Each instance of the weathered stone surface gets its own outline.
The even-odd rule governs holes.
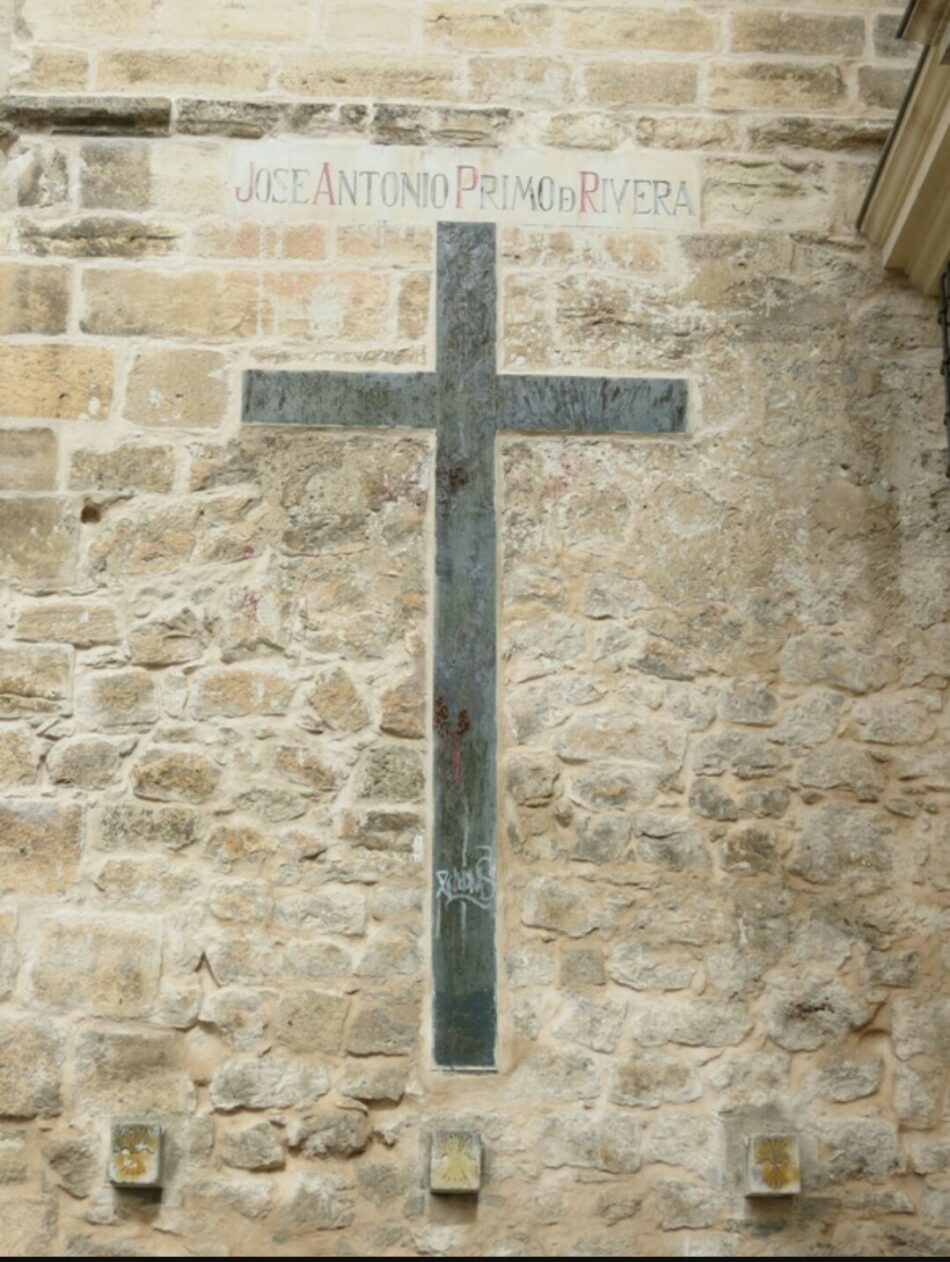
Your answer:
[[[70,710],[72,654],[69,649],[20,645],[0,646],[0,708],[8,715],[53,713],[68,714]]]
[[[399,1103],[405,1094],[407,1073],[405,1067],[384,1065],[351,1075],[340,1088],[342,1094],[354,1099],[369,1102]]]
[[[236,667],[198,675],[194,710],[198,717],[241,717],[253,715],[274,715],[286,713],[292,699],[294,687],[292,679],[283,674]]]
[[[541,877],[532,882],[524,891],[522,917],[526,925],[552,930],[576,938],[584,937],[600,925],[602,918],[597,909],[582,890],[577,890],[548,878]]]
[[[713,1175],[719,1160],[719,1129],[715,1121],[709,1117],[685,1115],[671,1112],[656,1116],[651,1124],[644,1153],[647,1161],[683,1167],[707,1178]]]
[[[86,1028],[79,1033],[76,1048],[76,1091],[80,1092],[81,1110],[95,1116],[97,1110],[118,1115],[147,1116],[187,1112],[194,1107],[195,1093],[191,1080],[182,1068],[180,1040],[174,1033],[147,1031],[123,1032]]]
[[[0,799],[0,890],[7,894],[44,894],[61,892],[68,888],[75,877],[82,841],[82,812],[78,807],[62,806],[46,801]]]
[[[75,574],[78,536],[78,512],[71,501],[49,498],[7,499],[0,501],[0,578],[16,581],[31,589],[41,589],[63,585],[72,581]],[[0,381],[3,373],[3,355],[0,347]],[[3,402],[0,386],[0,408]]]
[[[797,782],[805,788],[840,789],[849,791],[860,801],[876,801],[880,799],[885,781],[885,775],[878,763],[864,750],[850,746],[833,744],[812,751],[797,767]]]
[[[627,1006],[622,1002],[614,1000],[580,998],[569,1003],[553,1026],[552,1031],[556,1037],[573,1042],[600,1052],[612,1052],[616,1048],[623,1025]]]
[[[358,793],[361,798],[385,801],[402,802],[416,801],[423,796],[425,785],[425,778],[421,756],[417,751],[394,746],[375,747],[368,751],[358,781]]]
[[[147,1016],[153,1008],[158,991],[161,965],[161,925],[155,920],[126,921],[111,918],[85,917],[47,921],[43,926],[31,975],[33,997],[40,1003],[61,1009],[76,1008],[114,1019],[126,1019]]]
[[[685,734],[677,727],[659,720],[641,721],[621,713],[579,717],[570,721],[558,737],[556,747],[558,755],[567,762],[601,761],[614,758],[655,764],[665,772],[674,772],[681,766],[685,749]]]
[[[632,941],[618,945],[611,956],[606,970],[613,981],[636,990],[681,990],[689,986],[696,972],[696,965],[686,954],[673,949],[658,947],[642,941]]]
[[[224,1062],[215,1072],[210,1087],[212,1104],[219,1110],[284,1108],[305,1105],[329,1091],[329,1081],[325,1071],[319,1067],[271,1056],[263,1059],[232,1059]]]
[[[824,1150],[823,1168],[828,1180],[833,1183],[858,1179],[882,1183],[902,1169],[897,1129],[894,1124],[876,1119],[862,1119],[827,1121],[821,1127],[821,1138]]]
[[[154,748],[133,769],[134,790],[137,796],[158,801],[200,803],[212,796],[220,778],[220,769],[204,755],[182,751]]]
[[[631,1014],[631,1027],[634,1040],[644,1046],[659,1046],[666,1043],[675,1043],[688,1046],[720,1047],[739,1044],[752,1027],[744,1006],[707,1000],[676,998],[659,1000],[639,999]]]
[[[23,786],[35,783],[39,766],[39,749],[28,728],[11,727],[0,729],[0,788],[4,789]]]
[[[562,1100],[583,1100],[596,1098],[600,1091],[600,1082],[596,1064],[588,1055],[563,1053],[542,1049],[533,1053],[521,1067],[519,1078],[524,1089],[536,1093],[539,1097]]]
[[[374,1055],[399,1056],[414,1051],[419,1037],[419,1001],[396,994],[392,996],[367,997],[359,999],[347,1038],[346,1048],[351,1055],[360,1056]]]
[[[121,730],[146,727],[156,722],[159,716],[158,702],[154,681],[148,671],[133,669],[119,672],[97,672],[85,677],[77,690],[77,712],[92,727]]]
[[[737,731],[709,733],[696,744],[692,762],[693,770],[700,776],[717,776],[730,771],[741,779],[750,779],[777,774],[787,762],[781,751],[765,738],[752,733]]]
[[[690,1061],[678,1056],[661,1053],[647,1053],[618,1063],[614,1072],[610,1096],[612,1103],[642,1108],[657,1108],[662,1105],[686,1103],[702,1096],[702,1086],[695,1068]]]
[[[213,428],[221,423],[228,400],[227,384],[224,375],[225,359],[220,353],[205,350],[165,349],[142,350],[136,357],[129,375],[124,411],[128,421],[150,428]]]
[[[627,1115],[609,1114],[603,1120],[595,1121],[588,1113],[559,1111],[548,1118],[543,1125],[539,1141],[539,1152],[543,1165],[554,1168],[569,1166],[599,1170],[614,1174],[635,1173],[641,1166],[641,1130],[639,1122]]]
[[[322,673],[315,678],[313,689],[308,696],[308,701],[315,713],[319,727],[344,732],[355,732],[367,725],[369,717],[368,711],[352,679],[342,668],[337,667]]]
[[[0,1018],[0,1117],[18,1118],[49,1117],[62,1111],[62,1072],[66,1037],[55,1022],[5,1015]]]
[[[172,488],[175,466],[173,449],[166,447],[123,446],[107,453],[83,450],[74,453],[70,465],[68,484],[71,489],[87,491],[119,490],[130,489],[140,492],[168,492]]]
[[[280,746],[275,752],[275,766],[280,773],[294,783],[316,793],[331,793],[338,787],[341,777],[339,769],[318,753],[311,752],[308,748],[301,746]]]
[[[201,1179],[187,1185],[186,1194],[188,1201],[219,1212],[231,1210],[243,1218],[252,1221],[262,1218],[270,1212],[274,1201],[274,1187],[271,1181],[230,1178]]]
[[[27,1130],[8,1130],[4,1129],[0,1134],[0,1185],[18,1184],[26,1181],[29,1171],[29,1156],[27,1144]]]
[[[847,880],[852,887],[865,891],[883,888],[889,883],[894,864],[890,830],[880,825],[870,813],[835,802],[821,806],[806,832],[799,837],[789,864],[789,870],[816,885]]]
[[[654,1207],[662,1228],[669,1230],[688,1228],[696,1229],[710,1227],[716,1220],[720,1211],[720,1203],[717,1197],[705,1187],[679,1180],[666,1180],[657,1184],[653,1193]]]
[[[291,927],[349,936],[360,936],[364,932],[366,921],[365,897],[361,892],[347,888],[336,888],[310,894],[287,894],[278,900],[275,917],[278,923]]]
[[[53,431],[48,429],[0,430],[0,488],[4,491],[47,491],[56,489],[58,445]]]
[[[60,641],[84,648],[118,643],[119,635],[116,612],[112,607],[88,602],[77,603],[44,601],[21,609],[17,617],[15,634],[17,639],[32,641]]]
[[[276,1011],[274,1030],[278,1041],[293,1051],[331,1054],[338,1053],[342,1044],[343,1032],[348,1006],[347,996],[338,993],[314,990],[302,990],[284,994]]]
[[[351,1225],[355,1216],[353,1190],[349,1182],[337,1174],[303,1174],[297,1176],[287,1200],[279,1210],[277,1222],[278,1238],[290,1237],[312,1231],[341,1230]]]
[[[369,1143],[371,1128],[369,1118],[355,1107],[322,1115],[307,1116],[295,1123],[289,1136],[289,1141],[292,1147],[300,1149],[305,1157],[350,1156],[363,1152]]]
[[[803,975],[798,977],[776,977],[771,980],[766,1012],[766,1026],[772,1039],[780,1046],[792,1050],[814,1049],[841,1037],[850,1029],[860,1028],[872,1015],[865,1003],[841,982]]]
[[[908,1059],[915,1055],[922,1054],[945,1060],[950,1048],[950,999],[932,991],[923,990],[916,995],[901,995],[893,999],[891,1007],[892,1017],[892,1034],[895,1052],[902,1059]]]
[[[60,742],[50,752],[46,763],[53,782],[88,789],[102,788],[113,780],[119,766],[120,754],[115,744],[107,740],[93,737],[76,739]]]
[[[222,1155],[226,1165],[239,1169],[262,1171],[282,1169],[286,1162],[286,1155],[277,1130],[269,1122],[263,1122],[226,1135],[223,1140]]]
[[[179,851],[195,843],[201,835],[201,819],[197,812],[186,807],[148,807],[131,803],[104,806],[99,822],[97,845],[102,849],[111,851],[118,850],[144,851],[159,850]]]
[[[250,1050],[260,1043],[264,1036],[266,1025],[266,1014],[262,997],[255,991],[224,987],[207,996],[202,1005],[200,1014],[202,1022],[214,1027],[220,1036],[235,1050]]]
[[[414,677],[400,683],[383,694],[380,700],[381,715],[380,722],[380,731],[386,734],[407,739],[421,739],[425,733],[425,689],[421,680]]]
[[[872,656],[855,649],[842,640],[826,634],[808,634],[791,639],[781,654],[782,676],[787,683],[803,685],[816,684],[830,684],[857,694],[864,694],[882,687],[887,677],[883,664]]]
[[[101,1145],[94,1135],[84,1137],[53,1140],[43,1146],[43,1156],[53,1172],[57,1183],[73,1197],[80,1199],[88,1197],[102,1177],[102,1156]]]

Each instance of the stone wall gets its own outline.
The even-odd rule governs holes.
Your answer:
[[[897,11],[868,0],[813,4],[357,3],[353,0],[17,0],[0,193],[0,713],[0,1215],[6,1253],[70,1254],[943,1254],[950,1225],[950,995],[948,503],[934,306],[887,274],[852,224],[910,66],[891,38]],[[500,439],[504,819],[500,834],[501,1067],[494,1077],[435,1074],[429,1065],[427,810],[433,451],[429,434],[240,433],[240,376],[246,366],[425,367],[432,353],[430,229],[233,224],[224,214],[228,148],[235,137],[293,133],[392,142],[687,150],[704,160],[704,229],[693,235],[525,230],[501,234],[501,363],[509,369],[688,375],[692,432],[681,439]],[[105,1183],[109,1119],[162,1121],[170,1146],[163,1192],[116,1192]],[[741,1179],[744,1136],[776,1129],[801,1135],[804,1195],[781,1203],[745,1201]],[[439,1126],[471,1125],[484,1136],[486,1179],[478,1204],[426,1193],[427,1136]]]

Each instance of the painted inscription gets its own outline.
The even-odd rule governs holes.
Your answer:
[[[433,149],[404,146],[358,146],[304,141],[243,143],[233,146],[229,203],[234,214],[267,219],[286,218],[349,221],[373,218],[400,222],[449,221],[598,226],[633,226],[676,231],[698,226],[700,177],[696,161],[678,154],[604,153]]]
[[[493,857],[489,847],[482,847],[482,852],[473,866],[436,870],[436,896],[440,905],[449,906],[460,901],[484,909],[493,908],[495,895],[495,867]]]

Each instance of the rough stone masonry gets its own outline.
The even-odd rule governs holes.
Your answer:
[[[891,37],[898,11],[870,0],[695,4],[261,0],[15,0],[10,17],[0,193],[0,1221],[5,1252],[48,1255],[901,1254],[945,1254],[950,1217],[950,1132],[946,1084],[950,1031],[950,785],[947,488],[934,305],[885,272],[852,223],[911,66]],[[428,921],[433,444],[426,432],[240,432],[240,379],[247,368],[412,371],[431,369],[434,230],[415,226],[237,223],[225,213],[232,145],[293,136],[378,144],[678,152],[702,162],[702,225],[694,232],[500,228],[499,368],[504,372],[688,377],[692,396],[688,440],[555,436],[497,438],[503,819],[499,834],[499,1067],[494,1076],[435,1073],[430,1066]],[[801,1136],[803,1194],[780,1204],[745,1200],[741,1185],[743,1139],[772,1129]],[[111,1121],[161,1122],[168,1149],[162,1192],[115,1190],[106,1181]],[[482,1134],[485,1178],[477,1205],[427,1193],[428,1136],[468,1127]]]

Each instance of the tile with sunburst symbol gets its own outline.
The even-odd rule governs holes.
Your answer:
[[[472,1132],[437,1132],[433,1134],[430,1173],[430,1191],[442,1193],[474,1193],[479,1190],[481,1182],[481,1144],[479,1136]]]
[[[801,1191],[799,1142],[797,1136],[782,1135],[750,1136],[747,1151],[747,1196],[775,1196],[794,1195]]]

